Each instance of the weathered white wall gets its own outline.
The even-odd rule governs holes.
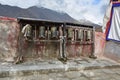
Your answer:
[[[106,44],[104,55],[105,56],[117,61],[120,62],[120,42],[111,41],[107,41]]]

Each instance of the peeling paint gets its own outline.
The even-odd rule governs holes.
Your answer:
[[[18,25],[16,21],[2,20],[0,22],[0,57],[1,59],[5,59],[5,60],[11,57],[13,58],[16,54],[17,46],[17,41],[18,37],[19,29]]]
[[[96,32],[95,35],[95,55],[98,57],[103,57],[104,52],[105,48],[106,41],[105,38],[105,34],[101,32]]]
[[[23,34],[20,33],[20,25],[16,22],[18,21],[10,20],[0,20],[0,58],[6,60],[11,57],[11,58],[15,59],[13,58],[20,55],[22,55],[26,58],[40,58],[53,59],[58,58],[60,50],[59,51],[60,45],[60,43],[58,42],[30,42],[26,41],[22,36],[19,40],[19,36]],[[66,48],[65,53],[66,53],[68,57],[75,57],[88,56],[92,53],[92,49],[93,45],[91,44],[81,44],[78,42],[71,42],[66,44]],[[96,32],[95,37],[96,35],[95,46],[95,54],[99,56],[102,54],[103,54],[105,44],[104,35],[101,33]]]

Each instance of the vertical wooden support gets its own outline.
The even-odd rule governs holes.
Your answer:
[[[35,40],[37,40],[37,28],[35,24]]]
[[[62,48],[62,52],[63,58],[66,58],[67,56],[65,52],[66,42],[66,30],[65,32],[66,28],[66,24],[64,22],[63,27],[63,41]]]
[[[19,23],[19,30],[18,43],[18,53],[16,54],[21,55],[22,53],[22,45],[21,47],[22,43],[21,45],[22,34],[21,33],[22,29],[22,25],[23,24]]]
[[[60,37],[60,56],[59,60],[66,62],[67,58],[65,57],[67,57],[65,52],[66,40],[66,31],[65,33],[66,27],[65,29],[66,25],[65,22],[62,27],[63,27],[62,34]]]
[[[60,29],[60,26],[59,29],[59,35],[60,41],[59,54],[59,58],[63,58],[62,53],[63,51],[62,50],[63,38],[63,24]]]
[[[92,51],[90,56],[89,57],[94,59],[98,58],[94,55],[95,51],[95,27],[93,27],[93,33],[92,31],[93,38],[92,47]]]
[[[48,38],[47,36],[48,39],[46,40],[50,40],[50,34],[51,36],[50,31],[50,26],[48,26],[47,29],[47,34]]]
[[[20,26],[19,24],[19,29],[18,42],[17,55],[15,59],[14,64],[17,64],[23,62],[23,56],[22,43],[22,36],[21,32],[22,28],[22,24],[20,23],[19,22]]]
[[[75,27],[74,32],[74,40],[76,43],[76,32],[77,32]]]
[[[83,43],[86,43],[86,30],[84,28],[83,33]]]

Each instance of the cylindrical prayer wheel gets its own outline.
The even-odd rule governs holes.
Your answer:
[[[57,38],[58,37],[57,32],[57,27],[53,26],[55,27],[51,27],[51,38]]]
[[[30,26],[28,27],[27,28],[27,37],[32,37],[32,27]]]
[[[87,32],[87,41],[91,40],[91,31],[89,29]]]
[[[78,35],[77,39],[82,41],[83,39],[83,30],[81,29],[79,30],[78,31]]]
[[[45,38],[45,27],[44,26],[40,26],[39,31],[39,38]]]
[[[68,37],[67,35],[68,39],[72,39],[74,35],[73,34],[73,29],[72,28],[68,28]]]
[[[24,34],[24,38],[25,37],[31,38],[32,36],[32,26],[29,24],[28,24],[23,27],[22,32]]]

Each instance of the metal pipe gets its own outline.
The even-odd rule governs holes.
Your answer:
[[[60,46],[61,51],[59,60],[63,62],[63,63],[67,61],[67,58],[65,52],[66,40],[66,31],[65,33],[66,27],[65,29],[66,25],[65,22],[62,27],[63,27],[63,29],[62,33],[63,33],[61,37]]]
[[[65,33],[66,27],[65,29],[66,24],[63,24],[62,27],[63,28],[60,32],[61,36],[60,34],[60,56],[59,54],[60,57],[58,59],[63,62],[63,63],[67,61],[67,58],[65,52],[66,40],[66,31]],[[61,32],[62,32],[62,33],[61,34]]]

